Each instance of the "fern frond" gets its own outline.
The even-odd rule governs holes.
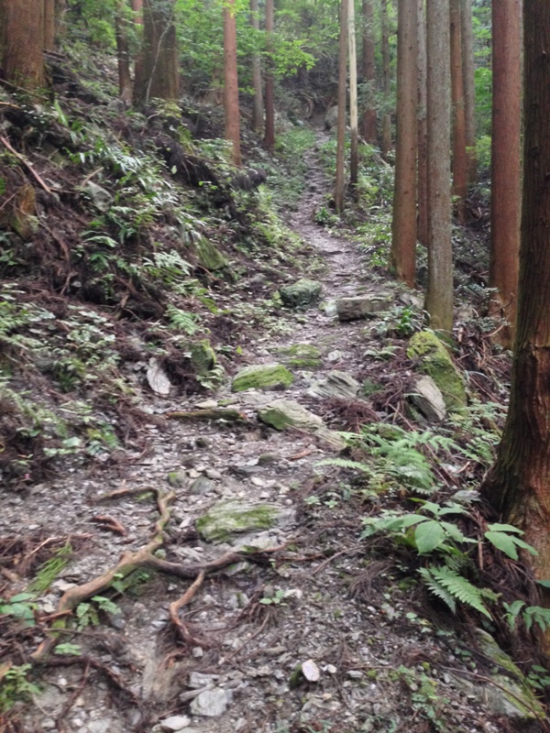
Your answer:
[[[373,472],[371,467],[366,464],[359,462],[351,460],[338,458],[332,458],[330,459],[326,459],[321,461],[316,464],[318,466],[324,465],[328,465],[340,468],[358,470],[362,471],[369,474]]]
[[[445,587],[438,582],[433,576],[429,568],[421,568],[419,571],[431,593],[445,602],[452,612],[456,613],[456,602],[452,595],[447,591]]]
[[[483,595],[482,591],[464,577],[447,566],[439,568],[422,569],[421,573],[425,579],[429,579],[428,586],[430,590],[440,597],[442,597],[440,593],[435,593],[434,587],[439,591],[441,587],[450,594],[452,598],[457,600],[477,610],[491,619],[491,615],[482,601]]]

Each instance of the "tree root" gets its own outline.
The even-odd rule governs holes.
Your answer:
[[[179,610],[188,603],[202,584],[207,575],[241,561],[256,561],[268,554],[272,554],[287,548],[288,542],[271,549],[254,552],[233,550],[210,562],[198,565],[185,565],[160,559],[153,554],[164,545],[164,529],[170,519],[170,505],[175,497],[174,491],[164,494],[158,489],[148,487],[141,489],[122,489],[101,498],[101,501],[131,495],[151,493],[155,495],[159,516],[155,524],[152,538],[145,546],[134,552],[125,552],[116,565],[99,576],[81,585],[71,588],[61,597],[57,609],[52,617],[57,619],[52,630],[31,657],[34,662],[42,662],[49,656],[56,644],[59,632],[66,624],[67,616],[71,615],[78,605],[109,588],[114,581],[126,577],[139,568],[151,568],[165,574],[187,579],[194,579],[193,583],[181,598],[170,605],[170,618],[180,637],[186,644],[195,645],[205,644],[202,640],[196,639],[189,631],[179,617]]]

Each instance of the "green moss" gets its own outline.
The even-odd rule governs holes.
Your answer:
[[[190,345],[190,357],[192,365],[196,374],[200,376],[205,376],[216,366],[217,360],[215,352],[208,340],[203,340]]]
[[[282,361],[289,366],[298,369],[308,369],[312,370],[319,369],[321,365],[321,353],[318,348],[310,344],[305,343],[303,344],[295,344],[289,347],[278,349],[277,351]]]
[[[197,246],[197,254],[200,265],[204,267],[206,270],[213,271],[219,270],[228,267],[228,262],[224,255],[209,241],[202,237]]]
[[[282,287],[279,292],[284,305],[291,308],[306,307],[315,303],[319,300],[322,291],[322,287],[321,283],[307,279],[302,279],[292,284]]]
[[[452,361],[451,357],[446,347],[432,331],[423,331],[417,333],[411,338],[407,351],[407,355],[410,359],[419,360],[419,371],[430,376],[441,390],[446,407],[450,411],[460,411],[467,403],[467,396],[462,378]]]
[[[284,388],[290,386],[294,380],[293,376],[282,364],[264,364],[262,365],[252,365],[241,370],[235,377],[232,384],[232,391],[237,392],[244,391],[250,389],[267,389]]]
[[[253,505],[231,500],[220,502],[212,507],[207,514],[197,520],[196,527],[200,535],[207,541],[226,541],[231,535],[256,530],[271,529],[276,523],[278,515],[278,509],[266,504]]]

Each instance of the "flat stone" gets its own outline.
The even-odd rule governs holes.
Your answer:
[[[147,382],[154,393],[160,396],[165,396],[169,395],[172,387],[171,383],[166,374],[156,359],[152,358],[149,363],[149,366],[146,374]]]
[[[312,384],[311,393],[319,397],[334,397],[346,399],[354,399],[357,395],[362,385],[349,374],[341,371],[334,370],[329,372],[325,380]]]
[[[441,391],[431,377],[426,375],[416,380],[413,389],[413,393],[410,394],[410,400],[418,409],[429,422],[441,422],[446,416],[447,412],[444,399]]]
[[[187,729],[191,722],[191,720],[189,717],[182,715],[175,715],[177,716],[172,716],[160,722],[160,727],[162,731],[177,733],[182,730]]]
[[[251,389],[283,389],[291,385],[294,380],[293,376],[284,365],[273,363],[271,364],[252,365],[240,370],[233,380],[232,387],[232,392],[239,392]]]
[[[336,302],[337,315],[340,321],[344,322],[363,319],[370,318],[387,309],[392,305],[393,297],[389,294],[371,294],[340,298]]]
[[[206,690],[200,693],[190,704],[190,710],[193,715],[198,715],[206,717],[220,717],[226,710],[231,701],[232,695],[230,691],[216,688],[211,690]]]
[[[246,533],[256,530],[268,530],[289,520],[285,511],[276,506],[264,503],[256,504],[238,500],[231,499],[220,501],[210,508],[207,513],[198,519],[196,523],[197,530],[204,540],[215,542],[220,541],[225,541],[233,535]]]
[[[194,671],[190,673],[188,683],[188,687],[195,689],[211,688],[215,687],[216,680],[218,679],[218,675],[210,675]]]
[[[322,291],[322,286],[320,282],[307,279],[302,279],[294,283],[283,287],[279,291],[280,296],[283,303],[286,307],[295,308],[306,307],[318,302]]]
[[[449,412],[460,411],[467,403],[466,391],[462,377],[452,361],[449,351],[433,331],[422,331],[417,333],[410,339],[407,351],[408,358],[416,361],[418,370],[424,374],[431,377],[441,392],[446,408]]]
[[[289,427],[293,427],[310,432],[323,439],[338,451],[343,450],[346,446],[341,437],[335,432],[328,429],[321,418],[294,401],[288,400],[275,400],[259,410],[258,415],[261,421],[281,431]]]
[[[311,344],[302,343],[300,344],[295,344],[291,346],[277,349],[278,357],[288,366],[296,369],[313,370],[318,369],[321,365],[321,352],[317,347]]]
[[[199,476],[192,482],[189,488],[189,492],[194,495],[204,495],[213,492],[215,489],[215,485],[210,479],[203,476]]]

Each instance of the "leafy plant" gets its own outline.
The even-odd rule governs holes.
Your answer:
[[[28,675],[32,668],[32,664],[13,665],[9,662],[0,665],[0,712],[8,712],[16,702],[27,699],[40,692],[39,688],[28,680]]]
[[[119,607],[110,599],[103,596],[93,596],[90,602],[84,602],[79,604],[76,609],[77,627],[80,630],[90,626],[97,626],[100,624],[99,611],[112,614],[118,614],[121,612]]]
[[[0,599],[0,615],[11,616],[18,620],[22,621],[25,626],[35,626],[34,612],[36,611],[37,607],[32,593],[20,593],[7,600]]]
[[[49,560],[48,560],[39,568],[35,577],[29,585],[29,591],[35,594],[39,594],[44,592],[48,589],[59,574],[67,565],[73,553],[73,548],[68,541],[63,547],[59,548]]]

